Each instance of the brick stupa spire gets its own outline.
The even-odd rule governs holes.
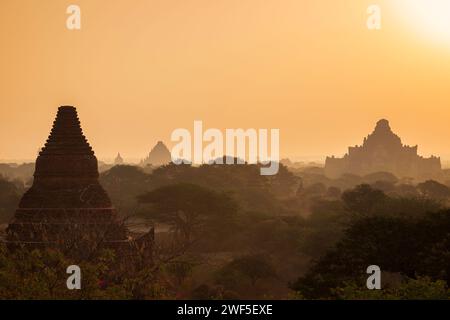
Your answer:
[[[111,210],[111,202],[108,196],[97,180],[99,176],[96,158],[93,151],[82,132],[76,109],[70,106],[62,106],[58,110],[52,129],[45,145],[40,152],[36,162],[33,185],[23,198],[20,204],[19,208],[75,208],[107,208]]]
[[[71,249],[75,256],[87,255],[95,248],[120,244],[129,244],[126,228],[118,221],[116,212],[107,194],[98,181],[99,176],[96,158],[93,151],[82,132],[76,109],[71,106],[62,106],[58,110],[49,138],[37,157],[33,185],[24,195],[15,214],[14,219],[7,229],[7,239],[8,243],[35,247],[40,246],[55,246],[66,251]]]

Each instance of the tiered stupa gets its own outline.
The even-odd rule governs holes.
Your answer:
[[[150,152],[148,156],[142,161],[141,160],[141,165],[144,166],[150,165],[155,166],[160,166],[168,164],[171,162],[171,154],[167,147],[166,146],[162,141],[158,141],[157,143]]]
[[[417,145],[412,147],[403,145],[400,138],[392,131],[387,120],[381,119],[377,123],[373,132],[364,139],[362,146],[349,147],[348,152],[343,158],[327,157],[325,165],[325,174],[329,177],[335,178],[346,173],[354,174],[362,176],[368,174],[378,172],[389,172],[400,178],[413,178],[421,180],[424,179],[437,178],[441,173],[441,167],[440,158],[432,156],[429,158],[425,158],[417,154]]]
[[[14,217],[7,230],[7,242],[11,245],[21,245],[35,247],[47,246],[56,247],[73,256],[89,256],[94,250],[103,247],[129,251],[138,248],[142,250],[151,250],[152,231],[139,241],[130,240],[127,229],[119,220],[110,199],[98,180],[99,176],[96,158],[93,151],[82,132],[76,109],[71,106],[62,106],[58,110],[49,138],[37,157],[33,185],[23,196]]]

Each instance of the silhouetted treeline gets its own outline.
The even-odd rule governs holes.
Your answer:
[[[407,179],[399,179],[388,173],[376,173],[362,177],[346,175],[334,180],[327,179],[316,170],[291,171],[281,165],[279,175],[261,177],[258,165],[207,165],[196,167],[188,165],[168,165],[145,172],[140,167],[120,165],[101,173],[100,180],[120,213],[130,225],[152,225],[156,227],[155,264],[138,274],[118,276],[112,269],[114,257],[86,262],[88,268],[95,271],[90,280],[86,298],[170,298],[227,299],[262,298],[364,299],[368,298],[397,299],[415,299],[448,298],[450,255],[450,211],[448,207],[450,192],[445,184],[431,180],[414,184]],[[0,251],[0,264],[9,266],[2,281],[10,286],[28,271],[26,267],[5,251]],[[4,179],[0,183],[3,207],[14,208],[24,189],[22,184]],[[370,265],[379,265],[382,271],[382,290],[369,291],[366,287],[366,268]],[[36,287],[45,287],[43,298],[67,297],[61,288],[48,288],[47,278],[35,278],[23,276],[23,281],[32,281]],[[63,257],[48,258],[49,253],[41,253],[42,260],[35,255],[30,256],[29,267],[43,262],[49,269],[49,276],[57,276],[59,272],[53,261],[65,261]],[[19,297],[33,294],[25,290],[10,291],[10,296]],[[115,276],[109,277],[102,270],[109,269]]]

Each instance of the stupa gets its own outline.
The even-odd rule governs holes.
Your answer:
[[[81,257],[87,257],[100,248],[110,248],[121,251],[127,251],[127,255],[137,253],[137,249],[148,252],[152,248],[153,230],[149,233],[136,241],[130,238],[128,230],[119,219],[109,197],[99,182],[99,176],[96,158],[92,149],[82,132],[76,109],[71,106],[62,106],[58,110],[52,129],[45,145],[40,151],[36,161],[33,184],[23,196],[15,213],[14,219],[7,228],[7,242],[12,246],[43,247],[55,247],[72,256]]]
[[[153,148],[145,159],[141,161],[141,165],[144,166],[150,165],[155,166],[160,166],[168,164],[171,162],[171,154],[167,147],[166,146],[162,141],[158,141],[156,145]]]
[[[114,165],[122,165],[124,162],[123,158],[121,157],[120,153],[118,153],[114,161]]]
[[[441,173],[441,165],[440,158],[433,156],[426,158],[418,155],[417,150],[418,146],[411,146],[403,145],[400,138],[391,129],[388,120],[382,119],[377,122],[374,131],[365,138],[362,145],[348,148],[348,153],[343,158],[327,157],[324,170],[328,177],[335,178],[347,173],[354,174],[362,176],[368,174],[378,172],[389,172],[395,175],[399,178],[412,178],[420,180],[424,179],[437,178]]]

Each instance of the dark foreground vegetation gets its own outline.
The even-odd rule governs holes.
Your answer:
[[[0,249],[0,298],[47,299],[57,298],[180,299],[226,299],[230,298],[281,299],[448,299],[450,280],[450,211],[447,207],[450,194],[448,186],[432,180],[418,183],[398,179],[385,172],[362,177],[347,175],[335,180],[326,179],[315,171],[300,171],[293,173],[283,166],[276,176],[261,176],[257,165],[207,165],[199,167],[169,165],[147,172],[135,166],[116,166],[102,173],[100,179],[126,223],[136,232],[154,226],[156,231],[154,263],[132,273],[116,268],[114,252],[102,251],[89,261],[72,261],[59,252],[52,250],[9,252],[4,245]],[[2,178],[0,182],[1,220],[5,223],[10,219],[25,187],[18,182]],[[83,271],[83,290],[66,290],[66,267],[71,264],[79,264]],[[366,285],[368,265],[379,265],[382,271],[382,290],[367,290]]]

